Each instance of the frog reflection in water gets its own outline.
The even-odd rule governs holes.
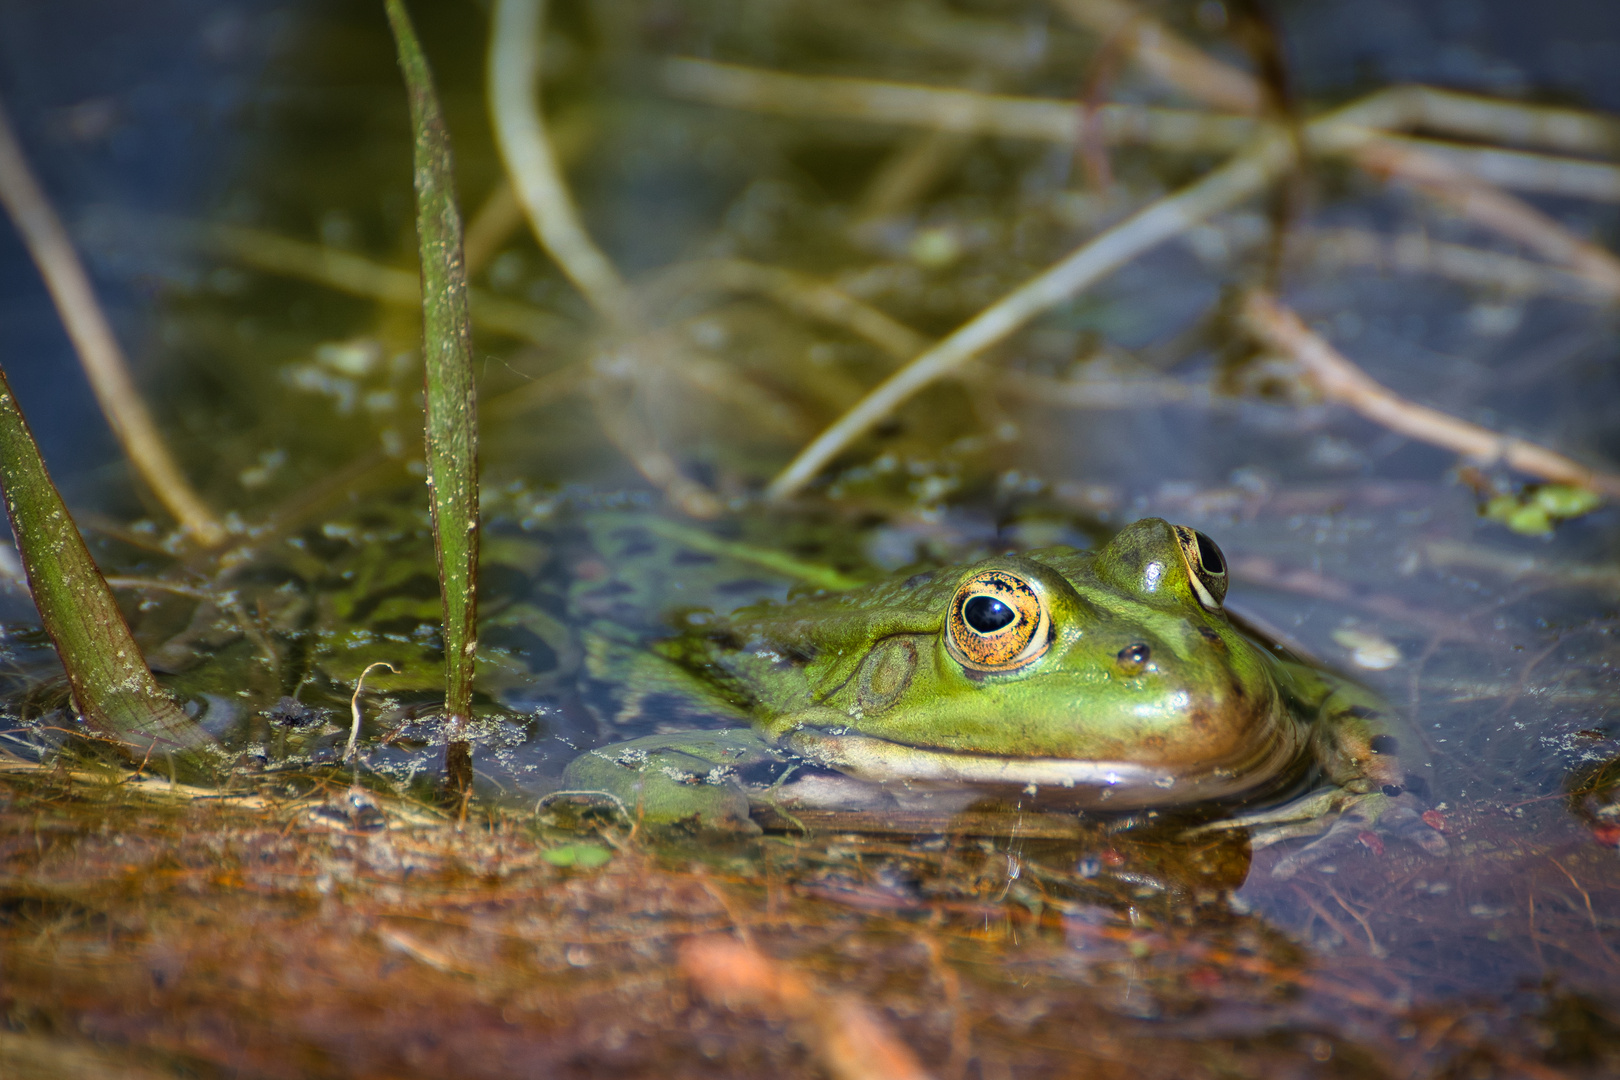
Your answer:
[[[1217,825],[1254,827],[1256,844],[1326,832],[1286,864],[1291,870],[1339,849],[1369,828],[1407,837],[1436,853],[1446,844],[1423,820],[1400,750],[1417,748],[1377,698],[1358,686],[1273,655],[1236,628],[1222,609],[1228,583],[1224,558],[1211,539],[1189,528],[1149,518],[1134,523],[1097,552],[1054,547],[874,584],[853,591],[757,605],[692,625],[637,666],[644,690],[700,697],[704,712],[750,725],[650,736],[589,751],[568,764],[565,788],[609,794],[645,824],[756,832],[749,803],[794,807],[951,808],[952,793],[998,791],[1023,801],[1111,811],[1255,800],[1317,780],[1308,794],[1268,810],[1241,814]]]

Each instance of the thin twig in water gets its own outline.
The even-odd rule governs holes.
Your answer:
[[[476,967],[462,963],[447,950],[437,948],[402,930],[386,925],[378,925],[374,931],[376,937],[385,945],[433,969],[450,974],[476,976],[481,974]]]
[[[1612,961],[1616,959],[1615,954],[1606,941],[1593,907],[1590,894],[1566,867],[1555,858],[1548,856],[1547,860],[1567,878],[1583,899],[1587,915],[1602,950]]]
[[[464,238],[464,256],[468,277],[475,275],[525,223],[525,212],[509,179],[503,176],[471,219]],[[563,112],[548,123],[546,133],[556,161],[564,168],[582,155],[597,131],[596,118],[587,107]]]
[[[1162,22],[1123,0],[1057,0],[1057,6],[1077,23],[1093,31],[1104,40],[1119,40],[1141,67],[1161,81],[1211,105],[1243,113],[1258,112],[1264,100],[1258,81],[1243,71],[1211,57],[1170,31]]]
[[[41,273],[102,410],[133,467],[187,532],[203,545],[213,547],[224,541],[226,532],[175,463],[132,379],[123,352],[96,298],[93,287],[66,230],[33,175],[5,112],[0,108],[0,197]]]
[[[1370,954],[1375,958],[1383,959],[1388,956],[1388,950],[1379,943],[1367,918],[1348,903],[1330,886],[1324,885],[1328,893],[1338,904],[1360,924],[1367,938]]]
[[[1076,156],[1086,178],[1087,186],[1098,193],[1106,193],[1114,186],[1114,171],[1107,152],[1106,137],[1099,122],[1099,113],[1126,57],[1132,48],[1135,36],[1132,21],[1127,20],[1103,38],[1084,78],[1078,97],[1077,149]]]
[[[355,253],[279,235],[270,231],[235,225],[221,224],[198,229],[199,242],[216,252],[257,270],[312,282],[346,293],[390,304],[417,308],[421,302],[419,271],[391,267]]]
[[[808,423],[790,402],[745,377],[740,377],[735,367],[709,356],[698,354],[682,342],[661,356],[660,362],[673,378],[734,409],[739,419],[746,424],[776,432],[791,440],[801,439],[810,433]]]
[[[1061,379],[1015,372],[1000,371],[995,374],[995,388],[1027,403],[1081,409],[1119,409],[1150,408],[1179,403],[1209,404],[1211,394],[1204,383],[1159,377],[1129,378],[1085,378]]]
[[[680,263],[643,291],[644,306],[651,311],[661,310],[692,294],[706,290],[762,295],[798,314],[844,328],[897,359],[908,360],[920,353],[930,342],[927,337],[834,286],[795,271],[740,259],[716,259]]]
[[[521,416],[586,389],[591,382],[591,369],[589,363],[576,363],[547,373],[512,390],[508,390],[499,397],[489,398],[489,403],[484,408],[484,414],[492,419],[510,419]]]
[[[1467,146],[1436,140],[1387,135],[1379,141],[1384,145],[1417,151],[1484,182],[1511,189],[1605,202],[1620,202],[1620,166],[1611,163],[1484,146]]]
[[[1313,896],[1303,886],[1293,885],[1294,890],[1304,904],[1342,941],[1347,944],[1352,940],[1351,936],[1346,927],[1330,914],[1318,899]],[[1308,937],[1309,924],[1304,929]]]
[[[630,294],[616,269],[587,233],[567,188],[546,133],[539,100],[540,55],[544,0],[498,0],[491,22],[487,91],[497,144],[516,193],[540,243],[601,316],[618,323],[630,318]]]
[[[1604,163],[1481,148],[1457,148],[1430,141],[1387,135],[1376,129],[1418,126],[1433,116],[1477,121],[1479,112],[1506,119],[1500,104],[1418,87],[1381,91],[1339,112],[1336,122],[1315,121],[1307,127],[1314,152],[1348,154],[1377,176],[1399,176],[1487,227],[1500,231],[1578,269],[1607,299],[1620,290],[1620,261],[1494,184],[1603,200],[1620,199],[1620,168]],[[721,105],[797,115],[842,117],[926,126],[942,131],[970,132],[1072,143],[1078,138],[1072,102],[1005,97],[966,90],[857,79],[804,76],[678,57],[665,62],[665,87],[674,94]],[[1088,124],[1111,141],[1141,141],[1169,149],[1228,149],[1241,143],[1255,131],[1252,119],[1111,104],[1088,110]],[[1583,114],[1521,115],[1520,130],[1584,146],[1604,141],[1606,119]],[[1205,80],[1178,81],[1172,66],[1156,72],[1181,89],[1208,90]],[[1240,70],[1210,60],[1227,73],[1222,83],[1255,82]],[[1114,0],[1101,4],[1109,12],[1124,8]],[[1149,36],[1163,39],[1162,27]]]
[[[1254,147],[1174,195],[1161,199],[1083,245],[1071,255],[1002,298],[879,385],[811,443],[768,486],[766,496],[776,501],[794,495],[830,460],[922,388],[955,371],[978,354],[1008,337],[1041,313],[1065,301],[1130,260],[1185,229],[1259,191],[1292,158],[1289,141],[1271,132]]]
[[[106,576],[105,580],[108,586],[115,589],[150,590],[167,592],[199,600],[214,601],[219,599],[219,593],[215,590],[152,578],[120,576]]]
[[[351,698],[351,730],[343,757],[344,762],[353,758],[357,751],[357,744],[362,722],[362,712],[360,704],[360,698],[363,691],[365,679],[372,671],[380,667],[385,668],[391,673],[398,674],[398,669],[388,662],[378,661],[370,664],[365,668],[357,679],[355,689]]]
[[[1577,235],[1541,211],[1439,158],[1415,148],[1411,143],[1379,136],[1358,147],[1352,154],[1359,164],[1374,175],[1399,177],[1435,199],[1451,206],[1460,214],[1531,247],[1548,258],[1567,265],[1612,296],[1620,295],[1620,258]]]
[[[503,177],[471,217],[466,229],[463,243],[466,272],[469,278],[477,273],[524,222],[524,211],[510,182]]]
[[[664,89],[673,96],[718,106],[791,116],[827,117],[918,127],[944,133],[1033,139],[1067,145],[1077,142],[1076,106],[1071,101],[992,94],[972,90],[871,79],[802,75],[686,57],[666,59],[661,70]],[[1108,142],[1138,144],[1186,152],[1233,151],[1252,139],[1257,128],[1250,117],[1213,114],[1196,110],[1114,103],[1101,104],[1088,120]]]
[[[903,214],[925,196],[962,160],[974,143],[971,137],[952,132],[923,131],[901,141],[876,169],[856,203],[851,234],[858,236],[874,224]]]
[[[1391,236],[1354,228],[1316,230],[1296,237],[1321,267],[1362,266],[1385,272],[1428,273],[1518,297],[1542,294],[1591,303],[1612,302],[1614,294],[1588,277],[1574,271],[1490,249],[1436,240],[1422,232],[1413,231]]]
[[[524,385],[489,400],[484,409],[486,415],[495,420],[505,420],[524,415],[587,388],[592,376],[589,363],[579,362],[547,373]]]
[[[1616,199],[1620,176],[1613,165],[1483,149],[1445,149],[1439,144],[1386,135],[1387,130],[1421,128],[1487,137],[1502,137],[1577,153],[1611,153],[1620,148],[1620,123],[1594,114],[1509,103],[1423,87],[1398,87],[1378,92],[1307,126],[1313,152],[1348,154],[1377,176],[1399,175],[1488,228],[1501,231],[1574,268],[1610,297],[1620,290],[1620,259],[1579,237],[1528,204],[1491,186],[1494,182],[1603,199]],[[1068,102],[997,98],[965,91],[862,80],[815,79],[678,58],[665,64],[665,86],[674,92],[722,104],[775,111],[932,123],[944,130],[979,130],[994,115],[1002,133],[1073,141]],[[1244,71],[1206,55],[1125,0],[1059,0],[1071,17],[1109,41],[1120,41],[1151,76],[1214,106],[1253,113],[1265,97],[1260,82]]]
[[[1434,409],[1412,403],[1377,383],[1310,329],[1297,316],[1263,292],[1250,292],[1241,312],[1245,324],[1263,343],[1295,359],[1326,398],[1348,405],[1367,418],[1401,434],[1454,451],[1486,464],[1498,462],[1546,480],[1587,488],[1612,498],[1620,498],[1620,476],[1594,470],[1534,443],[1501,434]]]
[[[419,307],[421,300],[419,273],[387,266],[360,255],[290,238],[269,232],[240,226],[218,225],[201,232],[204,244],[254,269],[309,281],[344,292],[400,306]],[[561,317],[540,309],[469,288],[467,295],[471,314],[478,326],[540,345],[555,345],[571,328]]]
[[[1620,155],[1620,120],[1608,115],[1492,98],[1420,85],[1388,87],[1362,100],[1361,113],[1353,122],[1389,130],[1421,130],[1444,132],[1458,138],[1471,138],[1534,147],[1566,153],[1611,156]]]
[[[1397,597],[1378,593],[1367,594],[1342,581],[1310,569],[1281,566],[1267,557],[1238,555],[1231,560],[1230,570],[1238,580],[1246,580],[1255,584],[1358,608],[1408,625],[1425,629],[1439,641],[1472,641],[1478,638],[1464,618],[1429,609],[1409,606]]]
[[[687,515],[701,519],[711,519],[719,516],[723,507],[717,496],[707,488],[684,475],[673,458],[659,445],[651,432],[631,417],[634,383],[599,373],[590,384],[591,398],[598,420],[607,436],[643,476],[664,492],[671,503]]]
[[[1510,581],[1537,580],[1561,587],[1587,589],[1611,595],[1620,594],[1620,569],[1609,565],[1589,565],[1555,562],[1530,554],[1513,553],[1450,541],[1433,541],[1423,547],[1423,558],[1428,565],[1442,569],[1458,566],[1482,570],[1502,575]]]

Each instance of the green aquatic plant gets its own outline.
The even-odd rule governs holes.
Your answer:
[[[178,708],[156,683],[107,584],[91,556],[51,478],[8,382],[0,371],[0,485],[21,560],[42,624],[55,646],[65,670],[77,713],[92,731],[120,745],[138,760],[167,756],[177,764],[197,764],[197,752],[214,744],[210,735]]]
[[[450,141],[429,69],[406,10],[400,0],[387,0],[386,8],[398,50],[399,61],[409,92],[414,142],[414,167],[424,326],[425,430],[429,490],[444,612],[443,636],[446,660],[446,707],[452,738],[470,717],[476,647],[478,530],[477,424],[461,222],[454,193]],[[471,758],[467,742],[455,739],[450,745],[447,766],[451,786],[466,795],[471,790]]]

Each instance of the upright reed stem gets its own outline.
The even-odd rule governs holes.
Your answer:
[[[471,790],[470,746],[460,735],[470,717],[476,645],[478,534],[478,502],[476,409],[461,222],[454,195],[450,141],[429,69],[402,0],[385,0],[409,97],[414,135],[414,166],[424,321],[425,429],[428,478],[444,611],[443,634],[447,673],[446,707],[452,737],[447,754],[448,780],[465,801]]]

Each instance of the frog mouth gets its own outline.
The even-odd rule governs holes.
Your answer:
[[[863,735],[841,734],[803,727],[787,735],[783,741],[808,760],[870,782],[953,786],[1016,787],[1038,796],[1043,789],[1060,800],[1087,808],[1132,809],[1212,800],[1250,792],[1288,768],[1302,749],[1299,738],[1288,733],[1258,741],[1233,758],[1185,768],[1145,765],[1139,762],[972,754],[911,745]]]

